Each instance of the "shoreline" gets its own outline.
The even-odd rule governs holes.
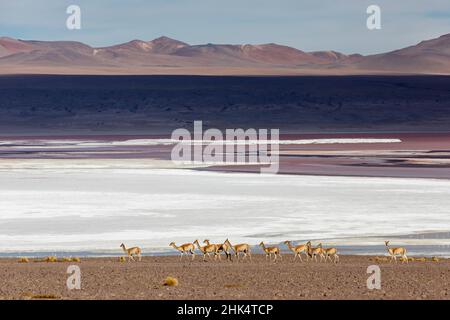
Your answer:
[[[281,300],[338,299],[450,299],[450,290],[446,281],[450,272],[450,259],[441,259],[437,262],[427,260],[426,262],[392,263],[377,260],[370,256],[360,256],[342,255],[339,263],[307,262],[292,262],[292,254],[284,254],[282,260],[275,262],[267,262],[263,255],[255,254],[251,261],[232,262],[226,261],[223,256],[221,261],[201,261],[198,256],[193,262],[187,258],[180,262],[179,258],[171,256],[143,257],[141,262],[119,262],[118,258],[84,258],[79,263],[69,262],[38,262],[20,263],[15,259],[0,258],[0,271],[3,275],[0,288],[0,299],[92,299],[113,300],[117,299],[186,300],[209,299],[240,300],[245,299],[254,300],[277,299]],[[81,290],[67,290],[66,283],[68,266],[76,264],[80,267],[82,278]],[[368,276],[367,267],[371,265],[379,265],[382,273],[381,290],[369,290],[366,285]],[[163,286],[164,279],[169,276],[174,277],[180,282],[176,287]]]

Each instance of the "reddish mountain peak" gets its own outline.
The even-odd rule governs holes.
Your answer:
[[[136,39],[125,43],[112,46],[107,48],[108,49],[117,49],[130,50],[147,51],[151,51],[151,45],[143,40]]]
[[[145,43],[146,43],[148,42],[138,39],[134,39],[130,41],[125,43],[126,44],[137,45]]]
[[[170,54],[177,50],[189,45],[186,43],[166,37],[160,37],[151,41],[145,41],[137,39],[121,44],[103,48],[99,48],[100,51],[107,50],[111,52],[118,51],[118,50],[122,52],[126,51],[137,52],[163,54]]]
[[[152,46],[152,52],[160,54],[170,54],[174,52],[179,49],[189,46],[188,44],[168,37],[164,36],[152,40],[147,43]]]
[[[33,49],[32,45],[31,45],[26,42],[8,37],[0,37],[0,57],[3,56],[9,55],[21,52],[27,52],[32,50]]]
[[[156,38],[148,42],[157,43],[175,43],[179,44],[188,45],[187,43],[180,41],[166,36],[163,36]]]

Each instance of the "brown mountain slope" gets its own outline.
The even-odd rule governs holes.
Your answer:
[[[148,43],[151,47],[151,49],[152,53],[163,54],[171,54],[182,48],[189,46],[188,44],[180,41],[176,40],[163,36],[158,38],[148,42]]]
[[[22,52],[27,52],[32,51],[33,47],[32,45],[22,41],[6,37],[0,37],[0,57],[6,56]]]
[[[213,44],[199,45],[192,45],[166,37],[162,37],[149,41],[136,40],[108,47],[94,48],[79,42],[69,41],[34,41],[18,40],[6,37],[0,38],[0,73],[77,73],[94,74],[98,73],[143,74],[167,73],[186,74],[295,74],[318,73],[322,74],[401,73],[435,73],[450,74],[450,34],[435,39],[423,41],[416,45],[386,53],[366,56],[356,54],[348,55],[333,51],[324,51],[306,52],[293,48],[276,44],[246,45]]]
[[[367,56],[357,63],[357,67],[370,70],[395,71],[413,73],[439,73],[450,74],[450,33],[435,39],[420,42],[419,44],[402,49],[382,54]]]
[[[16,47],[20,48],[16,53],[5,56],[0,59],[0,63],[21,65],[44,66],[67,65],[74,66],[84,65],[94,66],[103,64],[103,62],[98,59],[93,55],[94,49],[89,46],[79,42],[69,41],[30,41],[16,40],[17,43]]]
[[[166,54],[170,55],[177,50],[182,48],[188,46],[186,43],[166,37],[161,37],[151,41],[135,40],[125,43],[107,47],[96,49],[99,51],[106,51],[117,52],[126,51],[144,53],[162,54]]]
[[[224,45],[208,44],[206,45],[186,46],[174,52],[174,55],[196,58],[200,57],[205,60],[208,60],[212,63],[222,62],[231,63],[235,65],[249,64],[253,65],[257,64],[280,65],[288,66],[318,64],[332,61],[321,57],[317,57],[313,55],[294,48],[273,44],[252,45],[248,44],[244,45]]]

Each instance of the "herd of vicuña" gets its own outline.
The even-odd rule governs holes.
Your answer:
[[[171,242],[168,246],[172,247],[180,253],[180,261],[185,256],[191,256],[194,261],[197,249],[203,257],[203,261],[207,261],[205,259],[214,257],[214,260],[221,259],[221,253],[225,254],[226,259],[231,261],[233,254],[237,261],[247,259],[252,260],[251,247],[248,243],[233,244],[227,239],[222,243],[211,243],[209,239],[205,239],[201,245],[198,239],[191,243],[185,243],[177,246],[175,242]],[[303,244],[293,245],[291,241],[285,241],[284,243],[289,251],[293,252],[293,260],[299,259],[303,263],[302,254],[306,259],[306,261],[323,262],[328,262],[339,263],[339,257],[337,248],[333,247],[324,248],[321,242],[314,247],[310,241]],[[385,241],[385,245],[390,258],[390,262],[397,262],[397,256],[403,262],[408,263],[409,260],[406,254],[406,249],[402,247],[389,247],[389,241]],[[276,261],[282,259],[281,250],[278,246],[268,246],[262,241],[259,245],[265,255],[267,261]],[[122,242],[121,247],[129,261],[135,261],[134,257],[138,257],[141,262],[141,249],[138,247],[127,248]]]
[[[195,259],[196,249],[202,254],[204,262],[208,258],[221,259],[221,255],[223,252],[227,260],[232,260],[233,255],[237,261],[248,259],[252,260],[251,246],[246,243],[232,244],[228,238],[222,243],[211,243],[209,239],[205,239],[202,246],[198,240],[193,241],[195,242],[177,245],[173,242],[168,245],[180,252],[180,260],[185,256],[191,255],[193,261]],[[339,256],[336,248],[323,248],[321,243],[314,248],[309,240],[306,244],[293,246],[291,241],[284,241],[288,249],[293,252],[294,256],[293,258],[294,262],[298,257],[303,263],[302,254],[306,257],[306,260],[325,262],[330,261],[335,263],[339,262]],[[281,250],[278,246],[267,246],[263,241],[258,245],[260,245],[266,257],[266,260],[275,261],[282,259]]]

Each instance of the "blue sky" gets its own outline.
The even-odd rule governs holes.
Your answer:
[[[149,40],[164,35],[193,44],[211,43],[252,44],[276,42],[308,51],[319,50],[335,50],[347,53],[361,53],[365,54],[383,52],[414,44],[422,40],[436,37],[450,32],[450,1],[445,0],[256,0],[84,0],[0,0],[0,36],[7,36],[24,39],[55,40],[70,40],[81,41],[94,46],[104,46],[136,39]],[[366,8],[373,3],[379,5],[382,10],[382,30],[370,31],[366,28]],[[82,30],[69,31],[64,24],[67,18],[66,7],[72,4],[80,5],[82,12]]]

